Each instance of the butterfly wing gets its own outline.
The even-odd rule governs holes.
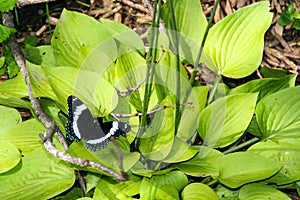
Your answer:
[[[118,121],[108,122],[102,123],[102,120],[98,121],[97,119],[93,117],[91,113],[84,103],[79,99],[74,96],[68,96],[68,104],[69,112],[68,117],[69,119],[66,126],[67,133],[67,137],[69,140],[78,142],[83,138],[86,142],[85,144],[88,149],[92,151],[96,151],[105,147],[109,142],[109,138],[112,137],[116,138],[120,136],[124,135],[130,131],[131,127],[127,123]]]
[[[82,139],[85,139],[87,141],[93,140],[97,140],[93,146],[95,146],[96,147],[91,147],[90,149],[88,144],[86,144],[86,147],[91,150],[95,151],[94,149],[99,150],[97,149],[103,148],[107,145],[109,141],[104,132],[100,126],[99,122],[94,118],[89,110],[83,102],[79,99],[73,96],[69,96],[68,99],[69,114],[68,117],[69,119],[66,126],[67,133],[67,137],[69,140],[78,142]]]
[[[114,122],[110,122],[100,123],[101,127],[105,133],[106,134],[105,137],[101,138],[94,139],[92,140],[88,140],[86,143],[87,148],[93,151],[95,151],[99,149],[104,148],[107,144],[110,137],[117,138],[124,135],[130,131],[131,127],[126,123],[125,122],[113,121]],[[104,139],[105,141],[104,143],[103,141]],[[107,143],[105,143],[106,142],[107,140]]]

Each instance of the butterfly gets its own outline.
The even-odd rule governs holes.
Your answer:
[[[66,125],[67,138],[71,141],[79,142],[82,138],[86,141],[85,144],[86,148],[92,151],[96,151],[100,149],[105,148],[108,144],[111,138],[117,138],[124,135],[130,131],[131,129],[130,125],[124,122],[117,121],[107,122],[103,122],[101,118],[95,118],[87,107],[80,99],[76,97],[71,95],[69,96],[67,101],[68,103],[68,121]]]

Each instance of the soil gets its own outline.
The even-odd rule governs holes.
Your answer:
[[[18,31],[17,36],[19,42],[30,36],[34,36],[38,37],[38,45],[46,45],[50,44],[52,32],[55,28],[56,19],[59,19],[62,10],[65,9],[81,12],[97,19],[102,18],[110,19],[124,24],[136,31],[145,40],[146,34],[152,20],[151,13],[142,0],[95,0],[91,2],[87,0],[80,0],[76,1],[72,0],[62,0],[54,2],[48,3],[49,11],[51,18],[51,30],[49,27],[47,21],[46,8],[46,4],[41,4],[29,5],[16,9],[16,27]],[[290,74],[298,74],[300,70],[300,31],[295,29],[291,26],[282,27],[277,22],[284,8],[291,3],[295,3],[296,11],[300,12],[300,0],[270,0],[271,6],[271,11],[274,14],[272,24],[265,35],[265,41],[264,56],[261,65],[270,68],[279,68],[283,69]],[[227,15],[244,6],[255,2],[258,0],[221,0],[214,19],[215,23]],[[237,85],[253,79],[263,78],[257,69],[255,73],[241,80],[228,79],[224,78],[225,82],[233,87]],[[201,0],[202,6],[208,19],[211,13],[214,4],[214,0]],[[287,194],[293,199],[298,199],[295,194],[288,191]],[[300,81],[298,76],[297,83]]]

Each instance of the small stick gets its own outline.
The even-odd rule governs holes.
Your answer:
[[[36,4],[50,2],[57,1],[55,0],[19,0],[17,4],[17,7],[22,7],[26,5]]]
[[[110,115],[117,119],[120,118],[126,118],[138,116],[142,116],[142,113],[125,114],[124,114],[110,113]],[[147,112],[147,115],[150,115],[162,110],[169,108],[175,107],[177,105],[168,105],[170,106],[165,106],[155,109],[151,111]],[[193,107],[193,103],[192,102],[188,102],[188,103],[179,104],[182,106],[189,106]]]
[[[120,2],[135,9],[140,11],[144,13],[150,14],[148,10],[141,5],[137,4],[134,3],[128,0],[117,0]]]

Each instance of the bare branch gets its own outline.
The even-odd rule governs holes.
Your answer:
[[[142,113],[125,114],[110,113],[110,115],[117,119],[120,118],[126,118],[138,116],[142,116]],[[147,115],[150,115],[162,110],[169,108],[175,107],[177,105],[168,105],[170,106],[166,106],[160,107],[156,109],[152,110],[148,112],[147,111]],[[180,104],[180,106],[189,106],[193,108],[194,107],[192,102],[188,102],[186,103]]]
[[[41,134],[40,133],[40,138],[44,141],[44,145],[48,152],[66,162],[84,167],[90,166],[106,172],[111,175],[117,179],[121,181],[123,181],[125,180],[122,176],[115,172],[105,167],[100,164],[93,161],[87,160],[88,159],[74,157],[57,149],[53,144],[53,143],[48,140]]]
[[[18,7],[22,7],[26,5],[29,5],[43,3],[56,1],[58,0],[19,0],[17,4]]]

